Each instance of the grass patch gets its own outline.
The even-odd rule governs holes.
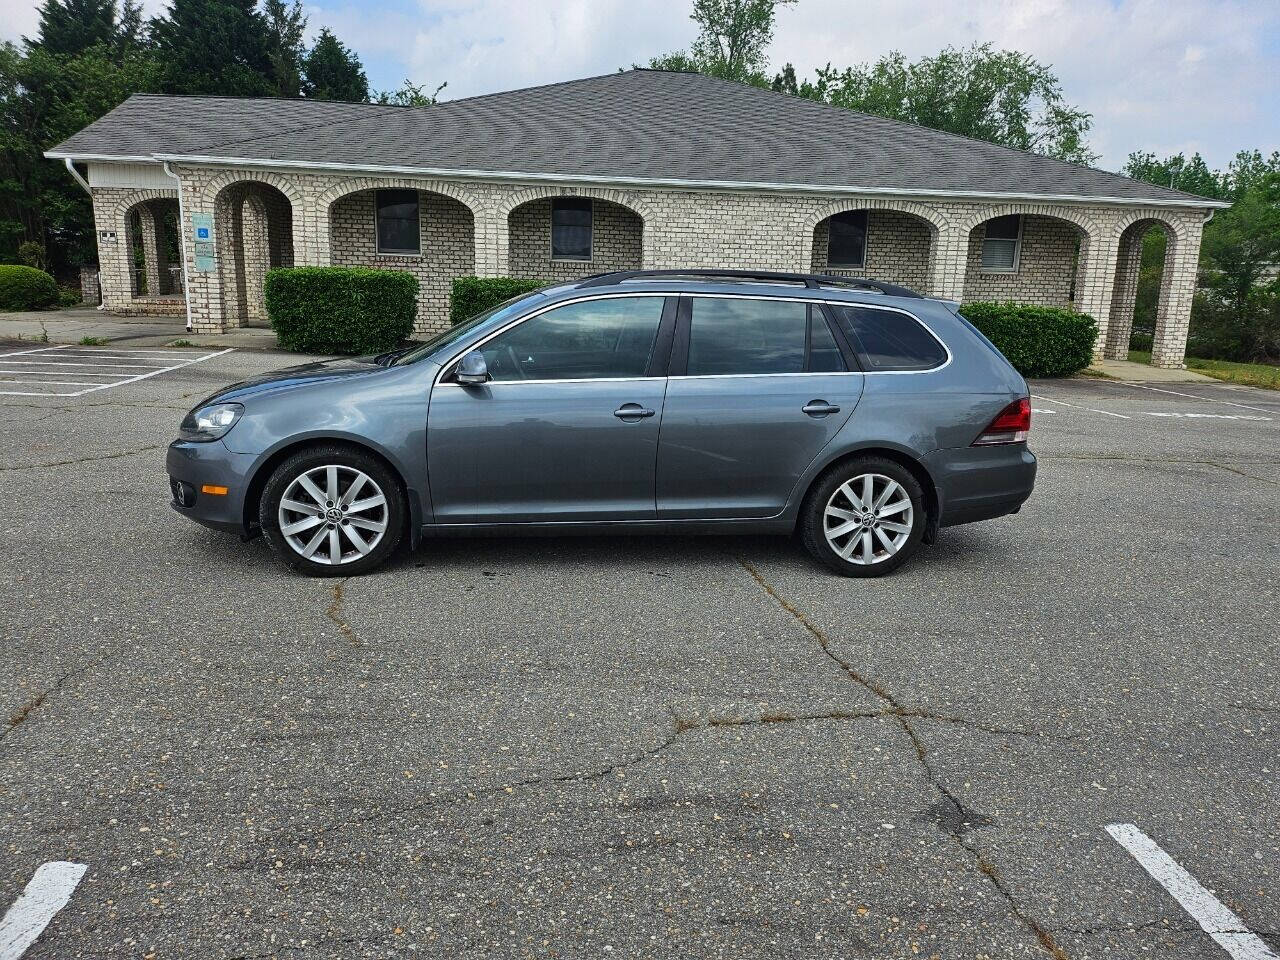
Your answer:
[[[1255,364],[1187,357],[1185,361],[1187,368],[1196,372],[1224,381],[1268,389],[1280,390],[1280,366],[1264,364]],[[1149,365],[1151,353],[1146,351],[1129,351],[1128,360]]]
[[[86,346],[104,346],[109,342],[106,338],[90,336],[85,336],[79,341],[79,345]]]
[[[197,345],[193,342],[185,339],[177,339],[166,345],[170,347],[193,347]]]

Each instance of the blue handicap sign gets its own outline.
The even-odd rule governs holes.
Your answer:
[[[205,227],[199,227],[196,232],[199,239],[208,239],[210,234],[209,228]]]

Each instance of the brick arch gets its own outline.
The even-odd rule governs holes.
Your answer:
[[[436,193],[452,198],[467,206],[474,216],[478,215],[486,206],[479,196],[456,183],[438,180],[428,180],[408,178],[354,177],[339,182],[317,195],[315,202],[317,213],[326,219],[335,202],[350,194],[373,189],[406,189]]]
[[[1144,221],[1151,221],[1151,223],[1164,229],[1168,237],[1177,242],[1185,241],[1187,234],[1186,224],[1181,219],[1162,215],[1159,211],[1140,209],[1129,211],[1116,222],[1114,236],[1118,240],[1129,227]]]
[[[822,221],[843,212],[862,210],[873,210],[906,213],[925,221],[931,226],[931,235],[935,238],[950,227],[950,220],[935,208],[917,202],[879,198],[861,198],[851,197],[829,202],[807,218],[804,228],[804,233],[810,235]]]
[[[1088,239],[1098,239],[1104,234],[1096,220],[1077,209],[1067,205],[1058,205],[1027,203],[1007,203],[979,209],[958,223],[958,234],[965,239],[978,226],[993,218],[1014,214],[1049,217],[1069,222],[1081,229]]]
[[[1144,236],[1149,229],[1158,227],[1164,232],[1166,243],[1161,272],[1152,348],[1153,358],[1160,365],[1180,365],[1185,346],[1185,333],[1173,323],[1171,304],[1173,300],[1176,268],[1180,253],[1190,242],[1186,221],[1149,209],[1135,209],[1127,212],[1116,221],[1113,237],[1117,259],[1107,326],[1103,338],[1103,354],[1110,359],[1127,359],[1135,312]]]
[[[496,212],[499,220],[504,220],[518,207],[526,203],[542,199],[560,197],[582,197],[605,200],[626,208],[639,217],[645,225],[656,216],[653,208],[637,196],[626,192],[607,188],[551,186],[541,186],[520,191],[505,198],[499,205]]]
[[[115,284],[124,295],[132,299],[142,296],[135,270],[134,243],[141,243],[143,248],[143,264],[149,297],[156,296],[163,287],[164,280],[160,275],[161,262],[158,242],[149,243],[146,220],[140,220],[141,236],[136,235],[130,220],[134,212],[156,202],[166,201],[178,206],[178,194],[176,190],[152,188],[133,191],[113,204],[108,215],[111,228],[116,231],[119,262],[114,268],[118,276]],[[177,225],[178,241],[181,246],[182,226],[179,216]],[[150,233],[151,241],[156,241],[155,235]]]
[[[650,225],[656,216],[656,210],[637,195],[616,189],[582,186],[545,185],[525,189],[509,195],[499,202],[494,212],[494,244],[495,260],[500,274],[510,272],[510,215],[522,205],[540,200],[561,197],[579,197],[602,200],[620,206],[639,218],[641,225],[640,241],[642,266],[648,266]]]
[[[205,188],[206,193],[213,197],[215,202],[229,188],[245,182],[260,183],[274,188],[284,195],[294,209],[294,219],[297,220],[304,203],[303,193],[298,187],[296,178],[270,171],[246,170],[234,170],[217,174],[211,178]]]

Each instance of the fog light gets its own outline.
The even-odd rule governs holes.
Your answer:
[[[172,478],[170,478],[170,485],[174,500],[178,504],[183,507],[188,508],[194,506],[196,498],[196,492],[194,486],[185,482]]]

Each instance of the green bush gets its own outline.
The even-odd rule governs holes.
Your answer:
[[[977,327],[1005,356],[1024,377],[1058,377],[1070,375],[1090,365],[1097,332],[1096,322],[1089,316],[1066,309],[1008,302],[980,302],[963,305],[961,314]]]
[[[400,345],[412,332],[417,310],[418,281],[411,273],[347,267],[272,268],[265,280],[265,301],[269,319],[283,349],[320,354],[363,354],[384,352]]]
[[[50,274],[30,266],[3,264],[0,268],[0,310],[37,310],[49,308],[58,302],[59,289],[55,280]]]
[[[455,325],[508,300],[535,290],[546,285],[546,281],[506,277],[489,277],[464,276],[453,279],[450,320]]]

